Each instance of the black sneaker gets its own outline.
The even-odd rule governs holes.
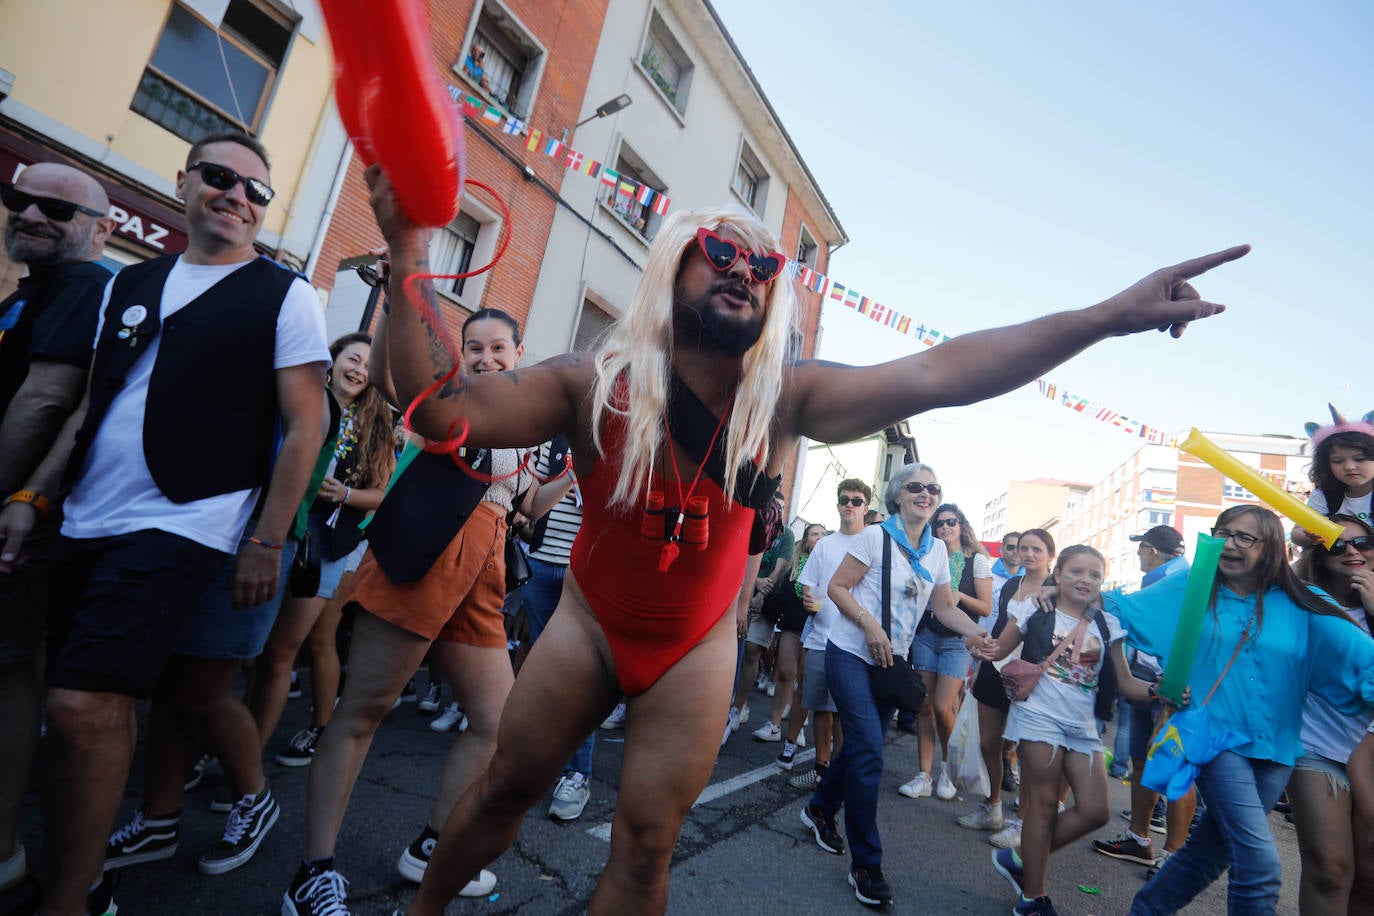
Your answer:
[[[132,820],[114,833],[108,842],[103,869],[108,871],[131,865],[155,861],[172,857],[177,849],[179,829],[179,817],[148,819],[140,808],[135,814]]]
[[[833,815],[826,815],[816,808],[809,804],[800,812],[800,817],[803,824],[812,831],[817,845],[823,850],[831,854],[840,855],[844,854],[844,844],[835,825]]]
[[[188,773],[183,785],[184,792],[191,792],[201,784],[207,768],[214,759],[213,755],[205,754],[194,764]]]
[[[1149,866],[1155,862],[1155,856],[1152,844],[1141,844],[1127,831],[1109,841],[1097,840],[1092,841],[1092,848],[1101,854],[1113,858]]]
[[[1028,900],[1024,900],[1019,898],[1012,911],[1015,916],[1058,916],[1057,911],[1051,902],[1049,896],[1042,896]]]
[[[283,898],[280,916],[349,916],[349,911],[345,905],[347,881],[339,872],[331,868],[317,872],[303,864]]]
[[[891,889],[883,877],[881,867],[876,865],[851,868],[848,876],[849,884],[854,888],[855,896],[861,903],[871,906],[888,906],[892,901]]]
[[[418,883],[422,881],[428,864],[437,843],[438,834],[428,824],[412,844],[402,854],[396,867],[400,875],[407,880]]]
[[[432,713],[437,712],[441,705],[442,697],[442,685],[438,682],[430,681],[424,697],[418,700],[417,709],[423,713]]]
[[[113,898],[113,892],[118,883],[116,875],[105,875],[99,884],[88,893],[87,906],[87,911],[90,916],[116,916],[118,908]]]
[[[198,867],[202,874],[213,875],[226,873],[248,862],[254,855],[265,837],[278,820],[280,809],[269,788],[265,787],[259,795],[244,795],[234,806],[229,815],[223,836],[211,850],[200,857]]]
[[[298,732],[291,740],[288,749],[277,755],[276,762],[281,765],[292,767],[307,766],[312,762],[322,729],[321,727],[311,727]]]
[[[784,745],[782,750],[778,755],[775,762],[784,770],[790,771],[793,767],[798,748],[796,744],[788,740],[784,739]]]

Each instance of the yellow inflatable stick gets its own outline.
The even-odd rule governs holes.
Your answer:
[[[1197,457],[1247,489],[1270,507],[1303,528],[1320,536],[1328,548],[1342,535],[1343,528],[1318,513],[1259,475],[1256,471],[1230,455],[1194,428],[1179,444],[1179,448]]]

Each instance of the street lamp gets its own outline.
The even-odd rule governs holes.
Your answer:
[[[570,132],[595,119],[602,118],[620,111],[632,104],[632,98],[627,94],[622,94],[602,104],[596,108],[593,114],[579,122],[570,129],[564,129],[562,142],[566,143]]]

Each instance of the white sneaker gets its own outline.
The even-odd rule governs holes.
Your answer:
[[[942,800],[953,800],[957,794],[957,789],[950,779],[947,766],[942,766],[941,771],[936,787],[936,796]]]
[[[739,710],[739,725],[744,725],[749,722],[750,714],[749,706],[747,704]]]
[[[1022,821],[1018,818],[1007,818],[1005,827],[1000,831],[993,834],[989,837],[989,843],[998,848],[1018,848],[1021,844]]]
[[[462,897],[484,897],[489,895],[497,884],[496,876],[491,872],[485,869],[481,869],[478,877],[469,882],[458,894]]]
[[[603,721],[600,727],[608,730],[624,728],[626,719],[626,705],[622,700]]]
[[[737,731],[741,723],[741,713],[739,709],[731,707],[729,711],[727,727],[727,732],[730,733]]]
[[[442,704],[442,688],[440,683],[431,681],[428,686],[424,697],[418,701],[417,707],[419,711],[427,713],[437,712],[440,708]]]
[[[782,731],[779,725],[767,721],[763,726],[756,730],[752,733],[755,740],[767,742],[776,742],[782,740]]]
[[[771,698],[775,696],[776,684],[771,679],[767,681],[766,688],[767,696]]]
[[[957,818],[957,824],[961,827],[976,830],[990,830],[997,831],[1003,829],[1005,825],[1001,804],[993,805],[983,801],[975,811]]]
[[[913,799],[932,796],[932,784],[928,774],[920,772],[912,780],[900,786],[897,791],[904,796]]]
[[[803,729],[799,731],[796,744],[799,748],[803,748],[807,747],[807,742],[805,728],[805,723]]]
[[[467,729],[467,718],[455,702],[450,704],[447,708],[430,722],[430,729],[437,732],[448,732],[456,728],[460,733]]]

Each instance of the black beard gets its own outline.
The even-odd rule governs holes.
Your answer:
[[[697,349],[709,349],[731,356],[742,356],[758,342],[763,332],[764,320],[762,316],[739,320],[723,314],[712,307],[711,299],[717,294],[728,289],[742,290],[756,305],[756,298],[739,284],[726,282],[713,287],[692,303],[674,296],[674,333],[678,340]]]

